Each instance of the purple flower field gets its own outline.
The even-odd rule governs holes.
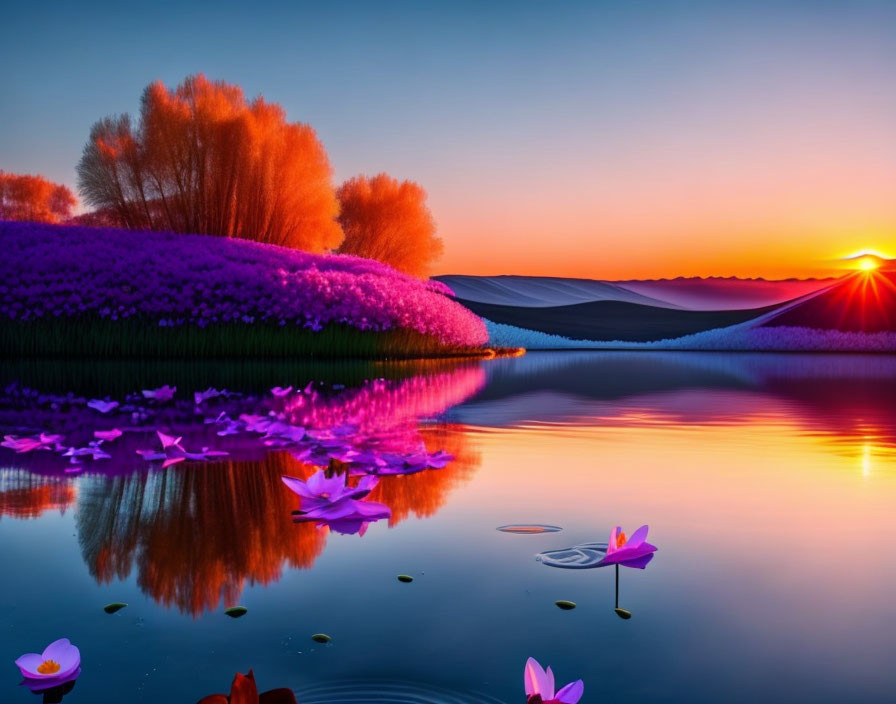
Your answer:
[[[477,348],[487,343],[487,332],[482,319],[449,298],[450,288],[437,281],[421,281],[372,260],[340,255],[319,256],[277,246],[217,237],[0,221],[0,245],[4,252],[0,267],[0,320],[7,322],[63,321],[112,323],[125,321],[162,328],[211,328],[224,325],[271,329],[292,327],[315,332],[336,324],[366,332],[405,331],[422,335],[447,348]]]

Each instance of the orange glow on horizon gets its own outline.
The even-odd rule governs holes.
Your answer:
[[[887,264],[891,264],[893,260],[889,257],[877,251],[865,249],[843,259],[843,260],[849,268],[863,272],[870,273],[882,268]]]
[[[446,251],[434,270],[435,274],[508,275],[581,278],[616,281],[689,277],[732,277],[774,280],[840,277],[847,266],[843,255],[859,250],[887,252],[893,249],[896,218],[873,198],[838,192],[832,185],[817,197],[831,203],[823,207],[814,202],[798,212],[789,212],[780,195],[766,194],[771,212],[743,214],[752,204],[734,196],[749,191],[749,183],[738,181],[729,190],[711,189],[702,198],[669,185],[670,193],[650,192],[652,207],[646,209],[625,189],[606,184],[608,194],[586,192],[570,202],[552,188],[540,193],[545,202],[537,214],[523,212],[516,201],[491,193],[487,203],[482,195],[441,190],[438,183],[429,186],[432,207]],[[618,201],[609,197],[618,190]]]

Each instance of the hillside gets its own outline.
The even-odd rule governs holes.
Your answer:
[[[896,332],[896,272],[860,272],[849,276],[835,286],[815,296],[784,309],[761,324],[765,327],[802,327],[823,330],[834,330],[842,332]]]
[[[645,342],[674,338],[742,323],[773,311],[774,306],[759,309],[722,311],[693,311],[614,301],[602,301],[551,307],[502,306],[460,299],[460,302],[477,314],[493,322],[579,340]]]
[[[449,297],[450,291],[442,283],[418,280],[375,261],[349,256],[311,254],[292,249],[232,238],[0,221],[0,325],[3,329],[1,353],[11,355],[196,357],[213,356],[301,357],[306,356],[421,356],[479,351],[488,339],[485,326],[478,317]]]
[[[524,307],[552,307],[602,301],[626,302],[652,306],[700,311],[718,311],[752,309],[783,303],[822,289],[835,283],[836,279],[780,280],[721,278],[717,277],[614,281],[550,277],[516,276],[478,276],[446,275],[436,277],[453,289],[459,299],[478,303]]]

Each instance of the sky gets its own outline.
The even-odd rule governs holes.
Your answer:
[[[838,258],[866,249],[896,253],[896,2],[636,0],[573,2],[211,2],[173,3],[162,0],[151,3],[6,3],[0,30],[0,170],[40,174],[75,188],[75,167],[92,123],[105,115],[138,111],[141,90],[156,78],[172,86],[194,72],[241,85],[249,97],[260,95],[285,107],[289,119],[312,124],[329,152],[336,183],[358,174],[386,173],[424,185],[446,249],[435,273],[512,274],[617,279],[687,276],[806,277],[833,274]]]

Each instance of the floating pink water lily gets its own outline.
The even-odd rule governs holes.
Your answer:
[[[555,684],[553,672],[549,666],[546,672],[535,659],[530,657],[527,661],[524,671],[524,684],[527,697],[527,704],[577,704],[583,695],[584,685],[582,679],[569,683],[555,693],[554,688]]]
[[[52,451],[58,449],[60,441],[63,439],[64,435],[41,433],[38,436],[20,437],[13,435],[5,435],[3,440],[0,446],[15,450],[18,453],[24,453],[39,450],[43,450]]]
[[[160,450],[136,450],[146,461],[162,461],[162,468],[166,468],[175,464],[188,460],[202,461],[217,457],[229,456],[229,452],[212,450],[204,446],[200,452],[190,452],[181,445],[182,437],[175,437],[156,430],[157,436],[162,446]]]
[[[654,556],[658,547],[646,542],[648,526],[644,525],[639,528],[628,539],[620,527],[615,527],[611,532],[608,543],[607,554],[597,565],[597,567],[618,564],[626,567],[644,569]]]
[[[301,498],[301,510],[294,520],[303,522],[316,521],[320,524],[325,524],[335,531],[345,533],[364,533],[367,523],[391,517],[391,509],[383,504],[360,500],[367,496],[377,484],[377,478],[369,475],[362,478],[356,487],[346,486],[346,474],[337,474],[328,478],[324,470],[319,470],[306,481],[291,476],[283,476],[282,480],[286,486]]]
[[[327,386],[317,381],[279,398],[268,393],[258,397],[213,388],[189,392],[192,401],[200,400],[200,405],[175,398],[163,405],[139,391],[120,397],[114,418],[128,419],[124,434],[118,427],[97,429],[96,408],[87,408],[87,400],[72,394],[48,394],[13,383],[0,394],[0,408],[8,433],[20,427],[65,429],[65,434],[21,437],[9,434],[1,444],[12,451],[34,454],[33,450],[48,450],[73,461],[62,472],[82,471],[82,458],[101,459],[112,453],[114,461],[126,442],[113,445],[113,441],[139,438],[136,432],[154,431],[172,426],[196,436],[199,422],[219,437],[258,434],[257,438],[240,438],[235,444],[239,452],[254,445],[287,450],[301,461],[325,468],[334,459],[346,466],[350,476],[408,474],[445,466],[452,456],[443,452],[430,452],[423,441],[416,421],[418,417],[431,415],[443,409],[444,374],[400,383],[379,379],[367,380],[358,388],[344,389],[339,393],[328,394],[315,389]],[[186,460],[223,456],[206,448],[191,453],[177,436],[169,437],[137,451],[149,461],[170,464]],[[461,376],[476,383],[459,387],[452,395],[465,396],[482,380],[480,374]],[[109,396],[92,399],[98,404],[113,404]],[[215,394],[221,394],[221,401],[203,406]],[[141,446],[126,448],[131,455]],[[27,462],[46,463],[41,457]],[[406,399],[419,399],[412,404],[405,404]],[[61,408],[47,408],[51,401]],[[20,410],[11,415],[7,408]]]
[[[270,416],[255,415],[249,414],[240,414],[239,419],[244,425],[245,430],[249,432],[267,433],[268,430],[273,420]]]
[[[212,387],[210,387],[204,391],[200,391],[194,392],[194,401],[195,405],[200,405],[206,401],[226,394],[226,390],[218,390]]]
[[[107,414],[119,406],[118,401],[113,401],[98,399],[94,399],[87,402],[87,406],[103,414]]]
[[[167,385],[151,390],[143,390],[142,393],[143,397],[147,399],[152,399],[160,403],[163,403],[171,400],[174,396],[178,388]]]
[[[94,437],[105,442],[109,442],[113,441],[122,435],[123,433],[120,429],[114,428],[109,430],[103,431],[94,431]]]
[[[203,446],[199,452],[194,452],[184,451],[184,458],[188,460],[200,461],[204,461],[215,458],[228,456],[230,452],[210,449],[208,446]]]
[[[164,450],[172,448],[182,451],[184,451],[180,443],[182,442],[182,437],[176,437],[168,435],[157,430],[157,435],[161,443]]]
[[[102,440],[91,441],[86,447],[75,448],[77,447],[69,447],[62,455],[68,457],[73,464],[79,463],[82,457],[90,456],[93,460],[107,459],[111,459],[111,455],[100,447]]]
[[[25,680],[22,684],[32,689],[41,689],[53,687],[70,681],[80,673],[80,652],[68,639],[64,638],[55,641],[47,646],[41,654],[29,653],[20,656],[15,662]]]

